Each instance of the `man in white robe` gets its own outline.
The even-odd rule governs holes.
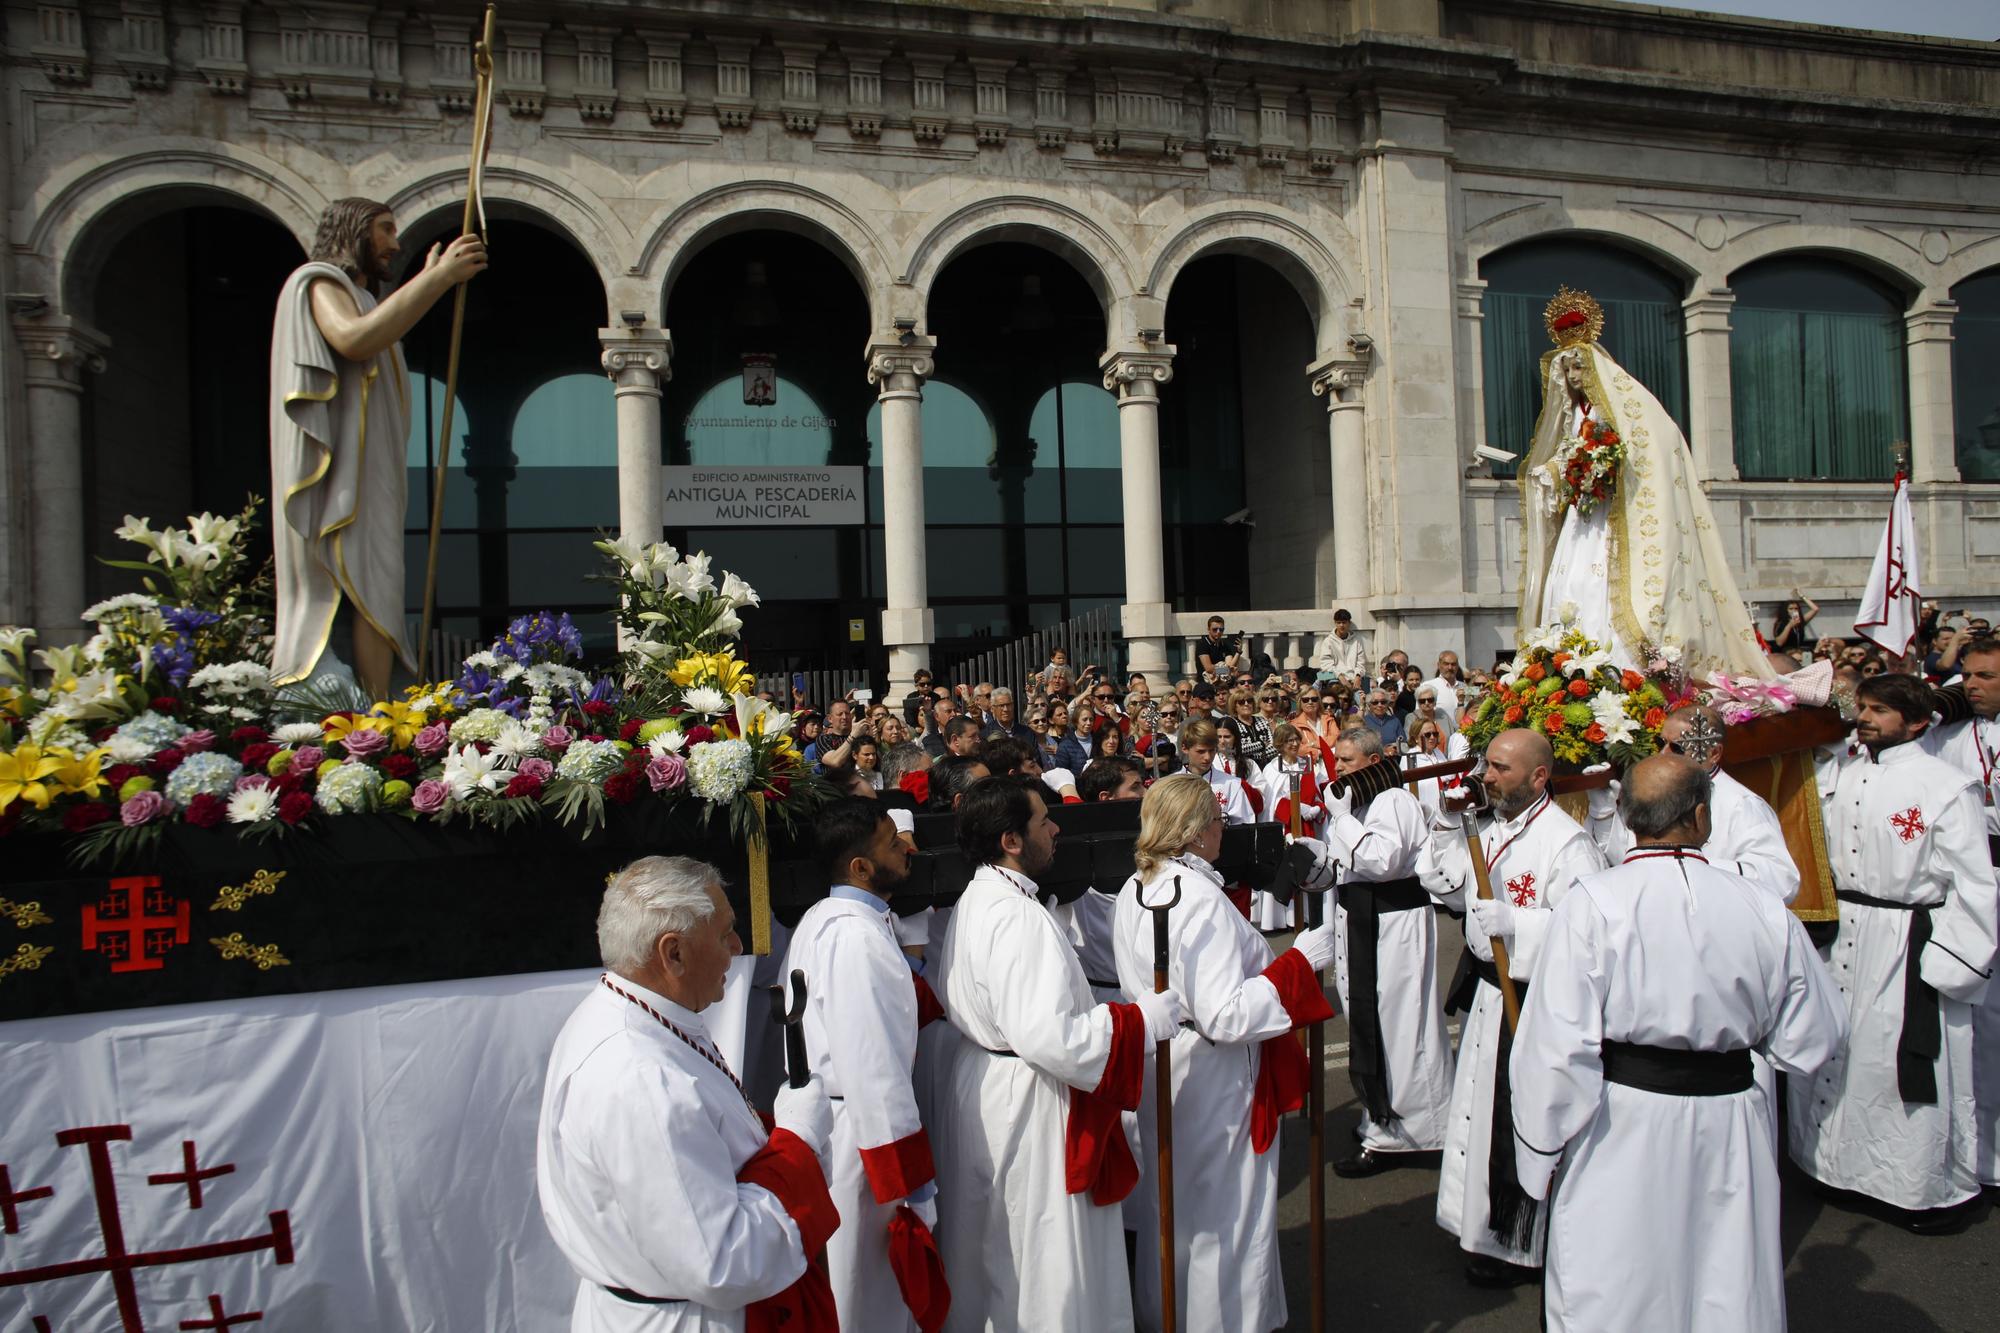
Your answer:
[[[2000,900],[1985,840],[1985,814],[1975,781],[1914,743],[1932,719],[1930,688],[1915,677],[1885,674],[1863,680],[1859,690],[1858,753],[1823,754],[1819,775],[1827,853],[1841,907],[1837,934],[1823,953],[1839,986],[1852,1028],[1848,1049],[1809,1079],[1789,1084],[1789,1148],[1795,1162],[1822,1184],[1868,1196],[1906,1212],[1905,1225],[1921,1233],[1956,1230],[1979,1191],[1971,1018],[1989,985],[2000,940]]]
[[[938,996],[964,1040],[955,1043],[936,1083],[932,1142],[939,1173],[940,1246],[953,1298],[948,1330],[1087,1330],[1115,1333],[1133,1328],[1119,1204],[1139,1178],[1119,1114],[1139,1106],[1145,1061],[1154,1043],[1174,1036],[1184,1015],[1177,993],[1141,994],[1133,1004],[1098,1004],[1068,939],[1038,898],[1033,877],[1052,863],[1056,830],[1038,784],[1026,779],[986,778],[966,793],[958,808],[958,842],[975,872],[951,914],[932,964]]]
[[[831,884],[829,896],[808,909],[793,932],[780,977],[803,971],[807,994],[803,1028],[808,1057],[833,1106],[828,1187],[843,1222],[827,1246],[828,1272],[842,1327],[890,1332],[940,1327],[950,1297],[924,1260],[936,1252],[930,1235],[937,1222],[935,1171],[928,1134],[920,1122],[911,1080],[920,1022],[937,1014],[936,1001],[898,944],[889,900],[908,877],[910,857],[887,810],[875,799],[850,797],[829,804],[815,819],[816,841]]]
[[[432,246],[420,271],[387,298],[376,300],[399,252],[396,220],[386,204],[351,197],[333,202],[322,216],[308,263],[291,273],[281,291],[273,324],[269,421],[275,569],[273,683],[287,685],[313,676],[326,652],[343,602],[354,615],[354,669],[359,684],[375,698],[386,698],[395,659],[416,671],[404,630],[407,439],[411,396],[399,341],[440,298],[487,267],[485,244],[475,235]]]
[[[1982,803],[1989,858],[2000,875],[2000,639],[1985,637],[1974,640],[1960,655],[1963,691],[1972,716],[1948,725],[1927,729],[1921,740],[1927,750],[1978,782],[1976,792]],[[1989,1189],[2000,1185],[2000,985],[1989,984],[1983,1000],[1972,1014],[1978,1136],[1977,1178]]]
[[[1772,894],[1707,861],[1709,777],[1689,759],[1665,753],[1633,767],[1620,798],[1635,843],[1620,866],[1580,878],[1553,913],[1510,1060],[1518,1174],[1527,1193],[1549,1202],[1544,1326],[1553,1332],[1650,1329],[1664,1333],[1760,1333],[1786,1327],[1774,1107],[1754,1083],[1751,1050],[1796,1076],[1808,1076],[1842,1046],[1848,1029],[1843,1005],[1803,927]]]
[[[1554,804],[1547,792],[1554,759],[1545,739],[1529,729],[1503,730],[1488,746],[1485,778],[1496,816],[1479,836],[1495,898],[1479,901],[1468,842],[1458,823],[1468,798],[1464,790],[1445,794],[1419,874],[1427,889],[1453,907],[1466,910],[1466,983],[1454,987],[1453,1009],[1464,1009],[1466,988],[1474,989],[1460,1041],[1440,1177],[1436,1219],[1468,1251],[1467,1278],[1477,1286],[1510,1286],[1533,1280],[1543,1256],[1544,1231],[1537,1209],[1515,1179],[1505,1058],[1511,1046],[1490,941],[1498,935],[1509,955],[1509,975],[1524,994],[1535,969],[1551,912],[1580,876],[1604,868],[1604,859],[1586,832]]]
[[[545,1223],[579,1278],[571,1333],[708,1333],[745,1328],[746,1307],[761,1303],[791,1330],[831,1330],[835,1310],[821,1270],[810,1263],[839,1224],[820,1163],[831,1129],[830,1105],[818,1080],[778,1094],[775,1131],[767,1128],[707,1031],[701,1014],[720,998],[729,960],[742,949],[714,867],[685,858],[646,857],[611,877],[600,912],[597,933],[607,972],[566,1022],[552,1051],[538,1129],[536,1178]]]
[[[1443,1149],[1455,1064],[1445,1025],[1437,972],[1437,932],[1432,898],[1417,877],[1417,865],[1429,841],[1429,819],[1418,799],[1403,787],[1393,787],[1374,796],[1356,816],[1352,788],[1329,798],[1324,843],[1344,869],[1334,895],[1336,986],[1350,1025],[1349,1071],[1363,1105],[1360,1149],[1333,1168],[1344,1178],[1363,1178],[1412,1162],[1408,1154],[1436,1154]],[[1380,737],[1366,727],[1347,731],[1335,746],[1337,779],[1386,761]]]
[[[1710,803],[1712,829],[1703,851],[1711,865],[1734,872],[1767,889],[1788,905],[1797,898],[1801,876],[1786,844],[1776,811],[1764,800],[1722,771],[1726,744],[1724,722],[1716,709],[1692,704],[1670,714],[1660,732],[1663,747],[1683,753],[1706,769],[1714,786]],[[1635,843],[1632,835],[1622,822],[1615,794],[1607,787],[1589,792],[1589,831],[1608,861],[1616,865]]]

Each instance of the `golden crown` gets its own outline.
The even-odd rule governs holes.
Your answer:
[[[1598,341],[1603,327],[1604,319],[1601,307],[1589,294],[1562,286],[1545,308],[1545,326],[1552,341],[1560,349]]]

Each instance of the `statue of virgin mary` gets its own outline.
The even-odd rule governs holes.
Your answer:
[[[1600,643],[1619,666],[1644,669],[1655,652],[1678,650],[1681,665],[1696,679],[1722,673],[1768,679],[1774,677],[1734,581],[1704,493],[1692,475],[1687,442],[1663,405],[1600,346],[1603,311],[1589,295],[1564,287],[1546,307],[1545,323],[1555,348],[1541,359],[1545,401],[1519,478],[1523,551],[1519,629],[1524,640],[1531,630],[1561,620]]]

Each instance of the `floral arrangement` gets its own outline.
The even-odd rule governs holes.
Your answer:
[[[1733,726],[1764,716],[1774,716],[1792,711],[1800,702],[1799,694],[1785,678],[1767,681],[1747,676],[1734,677],[1718,673],[1708,679],[1707,702],[1719,711],[1727,724]]]
[[[1562,439],[1542,478],[1547,512],[1554,515],[1574,506],[1580,516],[1587,516],[1611,498],[1625,459],[1625,445],[1613,428],[1586,418],[1578,434]]]
[[[1662,682],[1634,670],[1617,668],[1603,646],[1563,622],[1536,629],[1524,639],[1517,657],[1505,667],[1463,732],[1473,749],[1482,751],[1501,730],[1529,726],[1546,736],[1559,764],[1580,769],[1602,763],[1630,764],[1659,752],[1659,732],[1676,701]],[[1673,665],[1663,657],[1658,665]]]
[[[762,810],[786,825],[806,814],[827,794],[791,738],[792,714],[756,697],[754,674],[734,653],[740,608],[759,604],[756,592],[730,573],[717,586],[704,553],[682,558],[666,544],[596,543],[610,560],[627,650],[604,672],[584,669],[582,636],[569,616],[540,612],[516,618],[489,647],[466,658],[454,679],[413,686],[398,700],[369,700],[338,676],[276,691],[266,664],[268,577],[243,578],[255,502],[232,520],[198,516],[186,528],[154,533],[145,520],[128,518],[120,535],[149,547],[147,562],[116,562],[146,575],[147,592],[117,596],[89,610],[97,634],[79,647],[40,650],[40,673],[26,659],[34,630],[0,628],[0,836],[20,828],[59,829],[76,836],[71,857],[83,865],[145,852],[174,823],[266,838],[348,815],[384,812],[441,823],[463,820],[501,829],[547,817],[594,833],[612,804],[700,802],[703,822],[722,810],[738,842],[763,837]]]

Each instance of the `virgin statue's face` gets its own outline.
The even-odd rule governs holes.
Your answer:
[[[1584,390],[1582,368],[1578,357],[1571,355],[1563,359],[1562,372],[1565,385],[1571,393],[1581,395]]]

